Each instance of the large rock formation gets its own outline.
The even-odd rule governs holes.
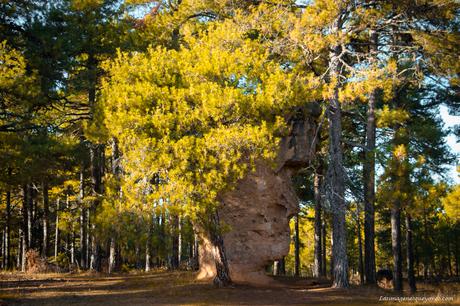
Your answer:
[[[316,126],[316,119],[318,112],[316,105],[312,105],[309,109],[300,111],[291,120],[290,134],[281,141],[276,170],[261,161],[256,166],[256,170],[238,182],[236,188],[226,193],[221,196],[221,206],[218,211],[221,224],[225,228],[223,236],[225,250],[231,279],[237,283],[247,283],[265,285],[272,282],[272,278],[266,276],[265,271],[266,266],[288,254],[290,242],[290,236],[289,219],[298,212],[298,200],[292,186],[291,177],[296,170],[307,165],[314,153]],[[214,259],[218,254],[217,249],[210,241],[207,235],[200,233],[200,270],[198,278],[202,279],[216,277],[216,268]]]

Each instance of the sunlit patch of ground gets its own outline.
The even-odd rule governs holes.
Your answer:
[[[136,305],[317,305],[324,304],[337,305],[428,305],[432,304],[443,305],[460,305],[460,300],[457,296],[460,291],[460,284],[444,284],[436,287],[428,285],[419,284],[418,297],[438,297],[430,302],[423,301],[399,302],[394,300],[395,294],[390,290],[371,287],[353,287],[347,290],[330,289],[328,280],[280,277],[276,279],[283,287],[267,288],[237,285],[232,288],[217,289],[207,282],[199,282],[195,280],[195,274],[190,272],[173,272],[158,271],[150,273],[124,274],[110,276],[98,274],[47,274],[27,275],[19,273],[0,274],[0,305]],[[382,301],[387,297],[393,298],[393,301]],[[453,301],[443,299],[446,297],[454,297]],[[407,297],[409,293],[405,292],[400,296]]]

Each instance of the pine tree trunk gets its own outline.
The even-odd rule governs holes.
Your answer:
[[[179,214],[178,219],[178,261],[179,267],[180,267],[182,256],[182,220]]]
[[[33,228],[34,224],[33,220],[34,220],[34,209],[33,191],[32,187],[29,183],[27,186],[27,203],[26,207],[27,213],[27,228],[28,232],[27,237],[27,250],[33,248],[34,236],[33,238],[34,234]]]
[[[447,254],[448,267],[448,271],[449,277],[452,277],[452,266],[451,251],[450,232],[451,234],[450,229],[446,235]]]
[[[326,231],[326,219],[323,213],[322,227],[321,228],[322,234],[321,232],[322,240],[322,268],[321,275],[322,277],[326,277],[327,273],[327,262],[326,243],[327,238]]]
[[[345,201],[343,157],[342,144],[341,106],[339,100],[339,85],[335,83],[332,97],[329,101],[328,117],[329,125],[329,169],[331,181],[330,182],[330,200],[332,211],[332,234],[333,274],[333,288],[346,288],[349,286],[348,275],[348,262],[346,244],[346,237],[345,214],[346,208]],[[331,82],[338,83],[340,74],[339,55],[342,49],[337,45],[330,54],[330,63],[329,65]]]
[[[365,161],[363,167],[363,179],[365,212],[364,231],[364,242],[365,277],[366,284],[376,284],[375,255],[375,248],[374,244],[375,236],[375,214],[374,210],[375,196],[375,159],[376,137],[376,131],[375,110],[378,94],[376,88],[370,95],[368,103],[366,133],[366,144]],[[377,53],[378,35],[375,31],[371,31],[370,52]]]
[[[120,180],[119,173],[120,175],[119,162],[120,157],[119,154],[118,142],[115,136],[112,140],[112,173],[117,181],[117,191],[120,197],[121,195],[121,189],[119,180]],[[116,232],[114,227],[111,231],[109,250],[109,265],[108,270],[110,274],[115,270],[116,266]]]
[[[152,230],[152,225],[150,221],[149,223],[148,234],[146,243],[145,256],[145,272],[149,272],[151,268],[150,269],[151,255],[151,243],[153,231]]]
[[[459,260],[459,237],[460,235],[455,235],[454,251],[455,263],[455,273],[456,277],[459,277],[459,265],[460,267]]]
[[[199,268],[199,239],[195,229],[194,227],[194,231],[193,250],[193,266],[194,270],[198,270]]]
[[[86,238],[87,232],[86,209],[83,202],[84,196],[84,164],[82,163],[80,171],[80,178],[79,195],[80,217],[80,265],[82,269],[87,269],[87,262],[86,257],[87,247]]]
[[[215,257],[216,271],[216,276],[214,279],[214,285],[218,287],[226,287],[232,284],[230,276],[228,264],[223,238],[221,233],[219,216],[217,211],[212,213],[210,217],[212,223],[214,227],[211,231],[210,235],[212,244],[217,248],[217,253]]]
[[[406,216],[405,220],[406,226],[406,237],[407,259],[407,267],[408,281],[411,293],[415,293],[416,291],[416,285],[414,271],[414,256],[413,252],[412,229],[412,222],[410,214],[406,212]]]
[[[11,192],[9,188],[6,194],[6,218],[5,223],[6,221],[5,228],[5,268],[9,269],[12,265],[11,254],[10,250],[11,248],[10,243],[11,245]]]
[[[1,269],[5,269],[5,231],[6,233],[5,228],[3,228],[1,236],[1,246],[0,255],[2,258],[2,260],[0,262],[0,267]],[[1,194],[0,196],[1,198]]]
[[[73,222],[71,226],[70,241],[70,265],[72,266],[74,265],[76,261],[75,260],[75,233],[73,224]]]
[[[286,270],[285,257],[282,257],[279,261],[280,265],[279,270],[280,268],[280,275],[286,275]]]
[[[392,207],[391,212],[391,239],[392,243],[393,263],[393,287],[395,291],[402,291],[402,262],[401,239],[401,211],[400,204],[399,200],[395,200]]]
[[[140,247],[139,242],[136,242],[135,245],[135,263],[136,269],[141,269],[142,265],[140,258]]]
[[[300,241],[299,222],[299,214],[297,213],[295,217],[295,242],[294,240],[295,246],[295,276],[300,276]]]
[[[44,181],[42,182],[43,196],[43,241],[42,256],[46,257],[48,256],[49,240],[49,234],[48,236],[49,228],[49,201],[48,190],[48,186],[47,182]]]
[[[424,280],[426,281],[428,278],[428,272],[430,253],[429,249],[430,247],[431,246],[427,245],[429,242],[428,227],[425,207],[424,206],[423,212],[423,216],[424,234],[424,240],[425,246],[423,262],[424,270]]]
[[[115,237],[112,236],[110,239],[109,252],[108,272],[110,274],[114,272],[115,271],[116,263],[116,242]]]
[[[91,226],[90,217],[90,209],[86,209],[86,223],[85,227],[86,231],[86,238],[85,236],[86,242],[86,252],[85,256],[86,264],[86,268],[89,268],[90,259],[91,249],[91,239],[90,230]]]
[[[321,180],[319,171],[317,170],[314,177],[314,190],[315,208],[314,231],[314,260],[313,277],[319,277],[322,272],[322,235],[321,237],[322,231],[322,222],[321,224],[322,219],[321,215],[322,213],[321,194],[320,192]]]
[[[174,269],[178,269],[179,265],[179,257],[178,259],[179,253],[179,249],[178,251],[179,245],[179,236],[178,232],[179,228],[179,217],[176,215],[171,215],[170,219],[171,225],[171,229],[172,249],[171,268]]]
[[[94,218],[96,214],[97,208],[99,205],[99,198],[102,193],[102,185],[101,181],[102,175],[101,171],[102,165],[102,146],[92,144],[90,148],[91,171],[92,189],[93,196],[96,198],[92,203],[91,212],[92,217]],[[100,271],[100,258],[99,249],[100,249],[96,234],[97,230],[94,220],[91,224],[91,249],[90,266],[90,270],[95,271]]]
[[[357,207],[358,207],[357,212],[357,233],[358,241],[359,261],[359,268],[360,280],[360,284],[363,285],[364,283],[364,272],[363,253],[362,241],[361,230],[360,211],[359,206],[360,205],[358,202]]]
[[[29,188],[27,183],[23,187],[23,194],[22,217],[22,230],[23,236],[21,249],[22,249],[21,271],[25,273],[25,255],[27,252],[29,248],[29,241],[30,243],[29,234],[29,219],[30,221],[29,214],[29,192]]]
[[[56,201],[56,207],[55,214],[56,212],[55,227],[55,236],[54,253],[54,257],[55,261],[57,260],[59,243],[59,211],[60,201],[59,197]]]
[[[23,273],[25,269],[25,264],[23,267],[23,255],[24,239],[23,232],[22,228],[19,228],[18,239],[18,249],[17,266],[16,264],[17,269],[20,269]]]
[[[95,237],[96,227],[94,223],[92,223],[91,226],[91,245],[90,264],[90,270],[93,271],[100,271],[99,262],[99,247],[97,243],[97,241]]]

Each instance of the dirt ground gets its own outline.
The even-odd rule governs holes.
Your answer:
[[[283,286],[276,288],[269,288],[253,287],[237,285],[231,288],[217,289],[208,283],[195,281],[193,272],[173,272],[157,271],[151,273],[123,274],[110,276],[95,274],[45,274],[27,275],[19,273],[6,273],[0,274],[0,305],[157,305],[319,305],[323,304],[336,305],[428,305],[432,304],[441,305],[460,305],[460,284],[452,284],[433,287],[426,285],[419,285],[420,290],[417,294],[419,301],[402,302],[395,300],[399,298],[389,290],[367,287],[353,287],[347,290],[330,289],[328,281],[323,280],[300,278],[296,279],[285,277],[276,279]],[[420,300],[424,297],[433,300],[429,302]],[[402,296],[409,297],[408,293],[404,292]]]

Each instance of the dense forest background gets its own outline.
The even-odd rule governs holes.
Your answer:
[[[292,253],[266,269],[278,274],[331,277],[336,287],[347,287],[350,279],[358,283],[376,283],[376,269],[392,269],[395,288],[401,289],[403,276],[408,278],[411,289],[415,290],[415,278],[432,279],[459,276],[460,246],[460,186],[457,179],[449,177],[449,168],[458,164],[457,155],[446,144],[446,138],[451,132],[459,136],[459,129],[446,129],[439,113],[442,105],[453,115],[459,115],[460,3],[448,0],[350,1],[226,1],[194,0],[152,1],[60,0],[50,1],[16,0],[0,2],[0,197],[1,265],[2,269],[26,271],[26,254],[33,249],[62,270],[125,271],[132,269],[198,269],[198,249],[197,224],[216,230],[206,217],[218,207],[218,193],[232,188],[260,159],[275,161],[279,140],[286,134],[288,117],[314,102],[320,106],[313,163],[297,173],[294,179],[302,211],[292,219]]]

